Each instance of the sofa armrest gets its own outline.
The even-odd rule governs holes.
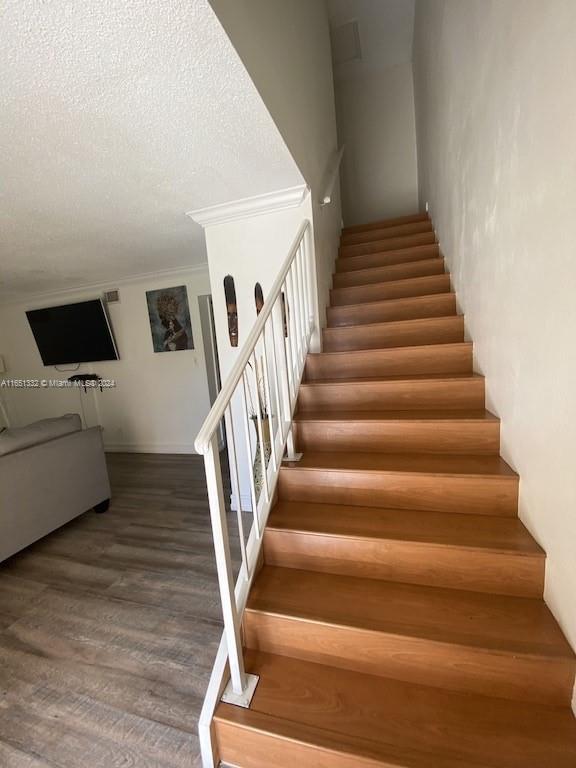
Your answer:
[[[0,562],[108,498],[111,493],[100,427],[72,433],[0,458]]]

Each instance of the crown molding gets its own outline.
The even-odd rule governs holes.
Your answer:
[[[9,298],[0,298],[0,308],[10,305],[26,303],[30,301],[64,297],[86,291],[103,291],[125,285],[153,279],[158,279],[188,275],[201,272],[208,273],[208,262],[184,266],[120,277],[114,280],[84,283],[62,289],[16,295]]]
[[[304,200],[310,189],[306,184],[296,186],[257,196],[246,198],[187,212],[187,215],[204,228],[211,226],[274,212],[299,206]]]

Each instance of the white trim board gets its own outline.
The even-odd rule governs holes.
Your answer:
[[[120,453],[124,452],[129,453],[168,454],[192,454],[197,455],[193,443],[178,444],[160,443],[108,443],[104,442],[104,448],[105,452],[116,453]]]
[[[310,189],[305,183],[297,186],[256,196],[233,201],[187,212],[187,215],[204,228],[206,227],[269,213],[289,208],[298,207],[304,200]]]

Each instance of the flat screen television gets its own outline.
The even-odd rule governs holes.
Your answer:
[[[28,311],[26,314],[44,365],[59,365],[119,359],[118,353],[103,303],[100,299]]]

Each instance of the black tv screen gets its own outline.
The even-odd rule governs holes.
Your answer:
[[[57,365],[118,359],[118,354],[103,303],[100,299],[77,303],[28,311],[26,314],[44,365]]]

